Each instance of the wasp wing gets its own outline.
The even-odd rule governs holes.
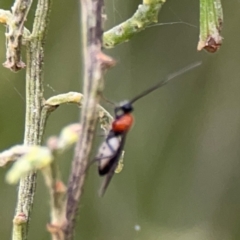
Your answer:
[[[89,162],[86,168],[87,171],[91,165],[96,162],[98,162],[99,175],[104,175],[107,173],[107,169],[105,169],[105,167],[110,160],[114,157],[120,145],[121,141],[121,137],[118,137],[114,135],[114,132],[110,131],[108,135],[104,141],[100,146],[98,150],[97,154],[94,159]]]
[[[124,134],[122,134],[120,143],[119,147],[116,152],[114,156],[110,159],[109,164],[108,163],[109,168],[108,173],[107,171],[106,175],[105,179],[104,179],[99,191],[99,196],[103,196],[113,176],[118,165],[119,159],[120,157],[125,144],[126,134],[125,132]]]
[[[99,175],[106,175],[110,170],[114,162],[114,159],[122,143],[122,135],[117,135],[113,132],[110,132],[106,139],[105,140],[101,145],[98,151],[98,153],[96,157],[95,156],[95,161],[98,161],[98,165]]]

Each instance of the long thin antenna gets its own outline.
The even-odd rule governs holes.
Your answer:
[[[129,102],[131,105],[139,99],[147,95],[157,89],[163,86],[169,82],[171,80],[195,68],[200,65],[201,65],[202,62],[197,62],[185,67],[178,71],[174,73],[169,75],[166,79],[160,82],[148,89],[144,91],[140,94],[135,97],[131,100]]]

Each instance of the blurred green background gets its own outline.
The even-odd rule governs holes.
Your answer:
[[[196,51],[198,38],[199,2],[190,0],[168,0],[159,16],[159,23],[168,23],[181,21],[187,23],[151,27],[136,36],[130,41],[106,52],[118,61],[118,65],[107,73],[104,96],[112,101],[117,102],[134,96],[168,74],[198,60],[203,60],[202,66],[180,77],[163,88],[136,103],[134,113],[136,122],[128,137],[123,171],[115,176],[104,198],[100,199],[97,194],[101,180],[98,176],[96,166],[92,167],[86,183],[84,195],[79,208],[80,212],[75,239],[100,240],[226,240],[240,240],[240,234],[240,77],[240,32],[239,28],[240,16],[239,12],[240,0],[223,1],[224,13],[223,46],[215,55]],[[45,55],[45,98],[58,94],[81,89],[80,39],[78,1],[54,1]],[[15,74],[2,67],[0,73],[0,151],[22,142],[24,130],[25,90],[24,76],[25,71]],[[29,239],[39,240],[50,239],[45,227],[49,219],[48,193],[39,173],[37,190],[29,235]],[[17,188],[4,183],[6,169],[0,169],[0,231],[1,239],[10,239],[12,222],[16,200]],[[132,16],[140,1],[106,0],[107,17],[106,30]],[[77,106],[67,105],[60,108],[52,114],[47,125],[45,137],[59,133],[62,127],[78,120],[79,110]],[[59,159],[64,181],[67,182],[72,156],[71,150]],[[5,62],[5,48],[4,27],[0,25],[0,62]],[[13,1],[0,0],[0,8],[9,9]],[[34,8],[32,9],[26,26],[31,27]],[[104,106],[112,113],[113,107],[103,102]],[[98,136],[95,143],[96,147],[102,139]]]

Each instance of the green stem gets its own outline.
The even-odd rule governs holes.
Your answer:
[[[158,20],[158,14],[161,8],[166,1],[167,0],[143,0],[143,4],[139,5],[137,10],[131,18],[120,24],[105,32],[103,36],[103,46],[106,48],[112,48],[121,43],[129,41],[132,37],[141,31],[142,31],[148,26],[153,23],[156,23]]]
[[[40,130],[40,125],[41,111],[43,104],[43,57],[44,59],[43,49],[45,38],[49,12],[50,12],[50,6],[51,0],[39,0],[38,3],[34,22],[32,35],[30,36],[26,46],[27,61],[26,72],[26,104],[25,127],[24,145],[38,145],[41,143],[42,135],[42,130]],[[36,173],[32,172],[20,180],[18,195],[18,200],[16,208],[16,211],[13,223],[13,231],[12,240],[27,240],[28,226],[30,218],[36,185]]]
[[[203,49],[207,50],[209,52],[216,52],[220,47],[222,43],[222,38],[221,34],[223,21],[223,12],[221,2],[221,0],[200,0],[200,31],[198,47],[197,48],[199,51]]]
[[[61,105],[63,104],[70,103],[76,104],[80,107],[82,107],[83,103],[83,99],[84,99],[82,94],[77,92],[67,92],[69,93],[65,93],[54,96],[46,100],[44,105],[42,109],[41,124],[40,124],[42,131],[45,129],[46,122],[49,115],[52,112]],[[110,129],[113,118],[104,108],[99,105],[98,106],[98,117],[101,128],[107,133]],[[1,166],[1,161],[0,164]]]

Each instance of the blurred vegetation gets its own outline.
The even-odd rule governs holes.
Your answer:
[[[136,36],[130,41],[106,52],[118,61],[117,66],[108,72],[105,82],[104,96],[112,101],[116,102],[132,97],[168,74],[196,60],[203,60],[203,66],[185,75],[137,103],[135,107],[136,124],[128,136],[123,171],[115,176],[104,198],[98,199],[97,191],[101,181],[96,172],[96,168],[92,167],[87,180],[84,197],[80,204],[79,222],[76,235],[88,240],[121,240],[125,239],[148,240],[236,240],[240,238],[240,190],[239,164],[240,154],[240,96],[239,92],[240,86],[238,66],[240,62],[239,1],[223,1],[224,17],[223,35],[224,39],[223,46],[215,55],[196,51],[199,31],[199,1],[184,0],[178,1],[168,0],[159,14],[159,23],[184,22],[177,24],[150,27]],[[56,94],[71,91],[77,91],[81,88],[80,75],[81,71],[80,56],[80,35],[78,9],[78,1],[57,1],[53,6],[45,55],[45,94],[46,98]],[[0,73],[0,134],[1,138],[0,145],[1,150],[22,142],[24,127],[24,70],[16,74],[2,67]],[[31,222],[29,239],[39,240],[50,239],[45,227],[49,219],[48,192],[39,173],[38,186]],[[0,227],[1,239],[10,239],[12,222],[16,200],[16,188],[5,183],[5,169],[0,169],[1,187],[0,197],[2,205],[0,209]],[[106,30],[132,16],[141,1],[106,0],[107,21]],[[52,114],[48,121],[45,137],[59,133],[63,126],[77,121],[79,108],[74,105],[64,105]],[[71,151],[59,159],[64,180],[67,181],[72,155]],[[0,25],[0,62],[5,62],[5,46],[4,27]],[[0,8],[9,9],[13,1],[3,0],[0,4]],[[30,26],[34,13],[33,6],[26,26]],[[103,105],[112,113],[112,107],[103,101]],[[95,143],[97,147],[102,137],[98,137]]]

